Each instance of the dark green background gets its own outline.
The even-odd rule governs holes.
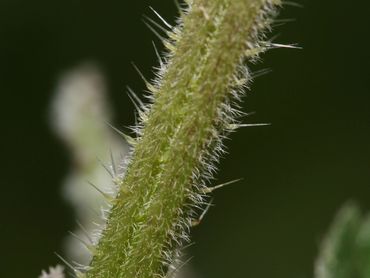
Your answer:
[[[222,162],[218,182],[244,177],[244,181],[215,193],[215,206],[209,212],[202,225],[193,230],[193,238],[196,243],[189,251],[194,257],[192,262],[201,277],[307,278],[312,276],[313,262],[318,250],[319,243],[337,209],[348,199],[357,200],[364,209],[370,207],[370,155],[369,32],[370,22],[368,1],[301,0],[304,8],[286,7],[279,18],[293,18],[297,21],[276,28],[275,32],[280,34],[278,42],[300,44],[304,50],[274,50],[265,55],[263,64],[255,65],[253,69],[271,68],[274,72],[256,79],[245,100],[244,111],[257,111],[247,122],[272,122],[272,126],[243,129],[232,135],[232,140],[227,142],[229,154]],[[1,168],[0,277],[37,277],[41,269],[59,262],[53,251],[60,251],[62,238],[75,226],[72,209],[60,198],[60,187],[69,167],[69,157],[65,148],[50,131],[47,119],[48,106],[59,74],[87,59],[97,61],[107,76],[112,102],[117,113],[115,123],[119,126],[132,124],[134,108],[125,93],[124,86],[129,85],[140,93],[144,86],[130,64],[133,60],[148,77],[152,76],[150,69],[156,63],[150,40],[157,40],[141,21],[143,14],[151,15],[148,5],[153,6],[172,23],[176,13],[174,1],[74,0],[0,0],[0,20]]]

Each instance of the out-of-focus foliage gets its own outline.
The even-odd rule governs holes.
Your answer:
[[[327,235],[322,244],[320,254],[316,262],[315,275],[316,278],[370,278],[370,215],[364,215],[356,204],[352,203],[348,203],[339,211]]]

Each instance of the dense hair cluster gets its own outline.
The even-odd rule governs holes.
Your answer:
[[[265,40],[264,32],[269,30],[277,6],[281,5],[280,0],[186,0],[186,6],[180,6],[180,15],[176,26],[171,26],[155,12],[162,22],[163,26],[150,19],[145,20],[156,34],[156,28],[166,32],[167,38],[162,38],[168,52],[162,57],[158,53],[159,65],[156,71],[156,79],[150,82],[143,77],[148,89],[149,102],[145,104],[129,89],[130,96],[137,107],[138,122],[133,128],[136,138],[123,135],[132,147],[124,175],[114,178],[119,190],[115,197],[106,197],[112,208],[106,212],[106,225],[97,235],[98,240],[89,248],[93,254],[90,266],[77,268],[76,273],[78,277],[101,278],[119,277],[134,278],[173,277],[179,265],[180,250],[184,243],[189,242],[189,233],[191,226],[199,222],[199,214],[203,215],[208,203],[208,196],[215,188],[207,186],[214,175],[219,157],[224,153],[223,140],[230,133],[242,125],[239,120],[243,113],[238,110],[238,103],[251,78],[245,63],[255,61],[259,54],[270,48],[279,46]]]

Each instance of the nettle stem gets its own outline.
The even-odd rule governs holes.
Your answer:
[[[205,184],[214,171],[214,164],[222,150],[222,139],[238,125],[235,116],[239,113],[230,106],[237,99],[249,78],[243,64],[246,59],[251,59],[267,48],[267,44],[260,41],[260,32],[268,27],[275,7],[281,3],[277,0],[194,0],[187,3],[189,7],[183,12],[179,25],[173,27],[165,44],[169,52],[154,84],[147,84],[152,94],[153,102],[140,110],[141,121],[133,152],[124,177],[119,183],[120,189],[112,205],[105,228],[98,243],[94,248],[91,264],[81,277],[96,278],[132,278],[136,277],[143,278],[164,277],[168,274],[169,266],[175,263],[178,251],[184,241],[188,240],[188,233],[195,215],[194,208],[204,205],[207,191]]]

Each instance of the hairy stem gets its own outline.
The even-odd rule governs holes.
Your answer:
[[[205,189],[204,183],[212,174],[214,170],[213,163],[221,152],[222,139],[236,124],[234,118],[236,111],[230,106],[249,78],[245,71],[240,74],[243,61],[263,49],[258,40],[258,33],[268,26],[270,13],[279,0],[194,0],[189,2],[189,8],[183,15],[180,24],[169,33],[170,40],[165,42],[169,53],[154,85],[148,83],[148,88],[152,91],[153,103],[141,111],[142,126],[135,144],[133,153],[124,178],[119,182],[120,190],[113,203],[105,228],[93,254],[91,265],[83,276],[91,278],[106,277],[143,278],[166,277],[169,265],[173,263],[178,249],[183,241],[188,239],[188,232],[194,215],[193,208],[203,204]]]

